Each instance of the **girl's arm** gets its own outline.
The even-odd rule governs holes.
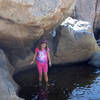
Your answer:
[[[33,59],[31,63],[32,65],[34,63],[37,55],[37,54],[36,52],[33,56]]]
[[[49,65],[51,66],[51,60],[50,53],[49,50],[47,54],[48,54]]]
[[[33,61],[34,63],[37,55],[37,54],[36,52],[33,57]]]

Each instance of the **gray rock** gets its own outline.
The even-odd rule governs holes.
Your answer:
[[[67,63],[80,62],[88,60],[95,52],[100,51],[100,49],[97,44],[96,40],[95,40],[92,28],[92,25],[88,22],[74,19],[70,17],[66,19],[64,20],[66,21],[62,22],[61,26],[56,29],[56,36],[52,38],[54,38],[53,46],[54,44],[55,46],[54,45],[55,50],[53,59],[53,63]]]
[[[100,48],[100,39],[99,40],[98,38],[97,43]]]
[[[0,36],[0,42],[1,44],[6,46],[7,47],[13,47],[15,48],[32,46],[33,40],[40,38],[45,32],[51,29],[57,24],[61,21],[66,17],[70,16],[72,13],[74,9],[73,6],[75,0],[0,0]],[[73,9],[71,9],[72,7]]]
[[[90,64],[99,68],[100,68],[100,52],[97,52],[94,54],[93,55],[89,62],[87,63]]]
[[[12,78],[10,73],[9,72],[8,67],[9,63],[3,51],[0,49],[0,100],[24,100],[20,98],[16,95],[16,88],[12,81]]]
[[[100,38],[100,26],[99,25],[95,28],[94,29],[94,34],[96,39],[99,40]]]
[[[99,40],[98,38],[97,43],[100,43],[100,39]]]
[[[96,7],[95,17],[94,24],[94,30],[96,28],[100,28],[100,0],[97,0],[96,5]]]
[[[88,22],[75,19],[74,19],[70,17],[66,18],[68,19],[64,19],[66,20],[62,22],[61,26],[66,26],[66,27],[69,31],[73,33],[75,39],[77,39],[84,35],[88,34],[92,36],[94,38],[93,30],[91,24]]]
[[[97,0],[76,0],[75,5],[75,10],[74,15],[75,13],[75,18],[81,20],[90,22],[93,27],[95,17],[95,13]]]
[[[76,0],[75,5],[75,9],[73,14],[74,18],[81,20],[90,22],[94,29],[95,32],[96,28],[100,28],[100,0]]]
[[[19,69],[26,66],[29,66],[30,62],[32,59],[33,55],[33,51],[32,51],[36,45],[36,42],[44,35],[48,33],[53,27],[58,25],[66,17],[71,16],[73,12],[74,8],[74,1],[76,0],[0,0],[0,48],[4,50],[6,54],[9,58],[10,63],[12,64],[14,68]],[[53,36],[57,35],[55,34],[57,33],[53,32]]]
[[[69,17],[66,22],[65,20],[59,27],[55,28],[49,33],[44,35],[38,40],[37,39],[35,44],[34,42],[33,51],[29,48],[17,49],[9,49],[12,50],[8,52],[8,56],[9,55],[11,59],[9,60],[13,61],[13,64],[16,69],[20,69],[24,67],[30,68],[29,67],[30,61],[31,61],[33,56],[33,52],[35,48],[40,42],[43,39],[47,39],[48,43],[49,48],[50,46],[50,51],[52,60],[52,64],[70,63],[84,61],[90,58],[94,53],[100,49],[97,44],[96,39],[95,41],[94,35],[92,31],[92,27],[90,23],[85,21],[77,20]],[[34,66],[33,64],[32,66]]]

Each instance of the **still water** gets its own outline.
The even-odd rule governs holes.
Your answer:
[[[58,66],[53,66],[49,68],[48,77],[49,75],[49,80],[50,88],[49,86],[47,90],[45,87],[45,83],[43,78],[43,85],[42,87],[38,87],[38,76],[37,69],[35,68],[30,68],[27,70],[21,71],[15,74],[14,77],[15,80],[20,86],[21,87],[18,93],[18,96],[24,98],[26,100],[100,100],[100,69],[94,68],[94,67],[87,64],[76,64],[72,65]]]

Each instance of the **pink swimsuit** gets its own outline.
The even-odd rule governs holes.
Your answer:
[[[43,72],[48,72],[48,58],[47,53],[50,49],[48,47],[47,51],[46,49],[42,50],[39,50],[39,48],[36,48],[35,51],[36,54],[37,52],[37,58],[36,59],[38,71],[40,73],[42,73],[42,68],[43,70]]]

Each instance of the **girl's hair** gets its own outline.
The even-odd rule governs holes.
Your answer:
[[[45,49],[47,50],[48,46],[47,45],[47,41],[46,40],[42,40],[38,47],[40,51],[41,49],[41,45],[42,43],[46,43],[46,45]]]

